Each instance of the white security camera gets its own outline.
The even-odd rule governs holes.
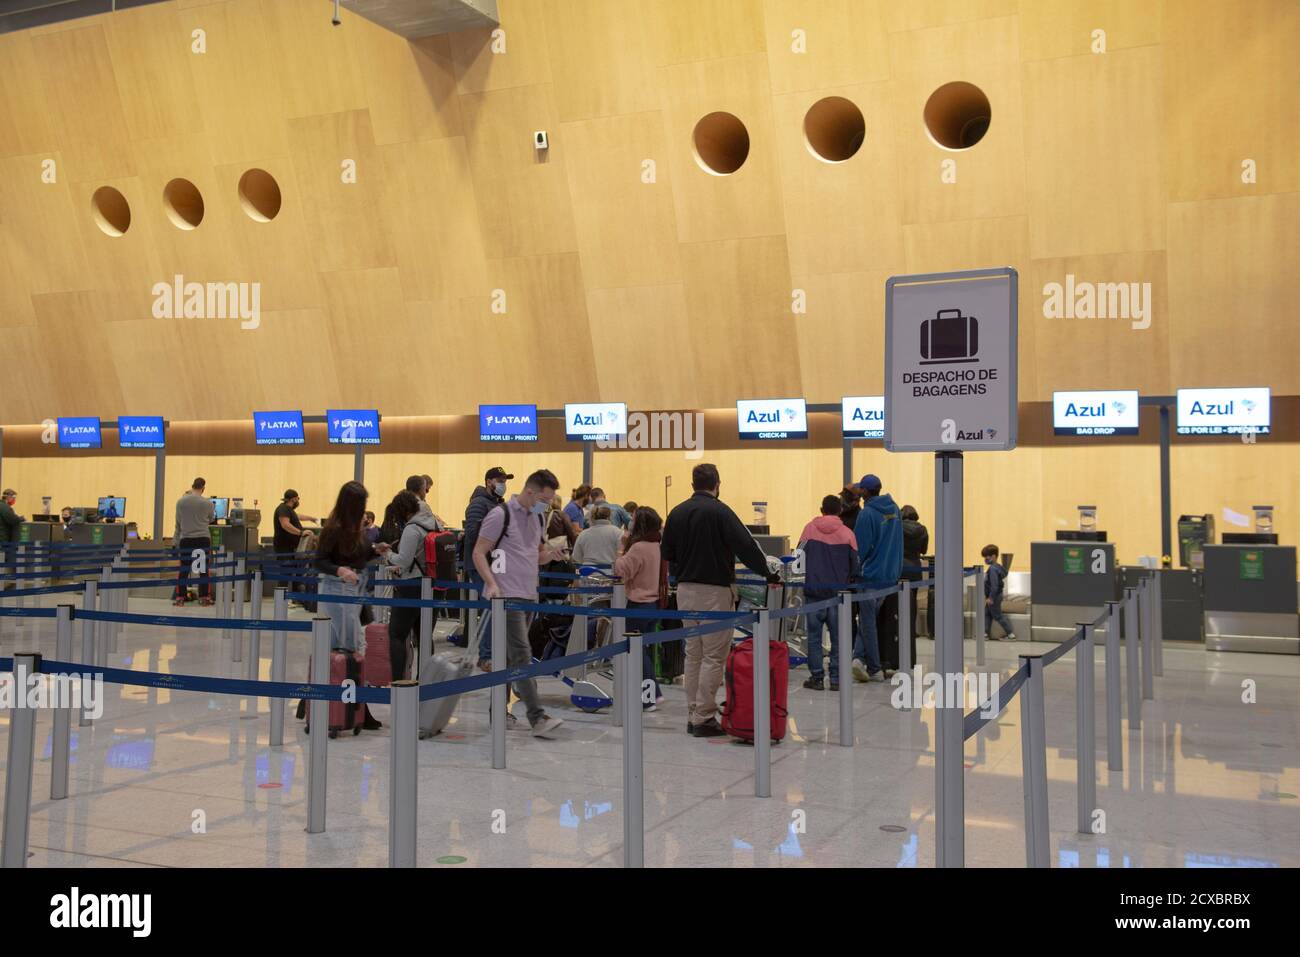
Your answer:
[[[547,133],[543,130],[539,130],[534,133],[534,144],[536,149],[540,151],[548,149],[549,145]]]

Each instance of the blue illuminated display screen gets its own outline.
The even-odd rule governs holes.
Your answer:
[[[165,447],[164,421],[162,417],[142,416],[123,416],[118,418],[118,438],[120,448],[148,448],[157,449]]]
[[[306,443],[301,411],[277,411],[275,412],[253,412],[256,445],[298,445]]]
[[[59,447],[67,449],[98,449],[102,447],[101,425],[99,417],[60,417],[57,421]]]
[[[480,431],[480,440],[484,442],[494,442],[515,441],[534,442],[538,441],[538,429],[537,410],[535,405],[508,404],[504,405],[479,405]]]
[[[363,445],[380,445],[379,413],[375,410],[327,410],[326,417],[329,443],[334,444]]]

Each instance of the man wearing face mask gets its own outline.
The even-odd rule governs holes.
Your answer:
[[[553,473],[544,469],[531,473],[520,493],[492,508],[482,520],[471,555],[474,565],[485,584],[483,595],[484,599],[505,598],[536,602],[538,594],[539,566],[563,558],[563,551],[549,545],[545,536],[544,521],[559,484]],[[506,668],[523,666],[531,663],[528,612],[506,610]],[[514,692],[524,701],[533,736],[547,737],[563,720],[547,714],[540,704],[535,679],[527,678],[513,684]]]
[[[465,580],[481,584],[483,580],[474,565],[473,555],[482,522],[489,512],[505,501],[507,482],[515,477],[500,466],[487,469],[483,484],[474,488],[466,508],[464,517],[461,560],[464,567]],[[490,645],[484,642],[479,651],[480,668],[492,659]],[[477,599],[477,594],[469,596]]]
[[[11,489],[5,489],[0,497],[0,543],[17,542],[19,535],[19,527],[24,521],[23,517],[15,513],[13,507],[16,502],[16,492]]]

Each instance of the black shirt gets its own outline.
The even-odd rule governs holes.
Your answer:
[[[675,507],[669,515],[662,534],[661,557],[668,562],[679,582],[730,586],[734,580],[734,565],[737,558],[758,575],[769,579],[766,557],[752,536],[729,507],[707,492],[695,492],[693,496]]]
[[[281,503],[275,510],[273,521],[274,537],[274,548],[277,553],[291,553],[297,550],[300,537],[284,530],[280,521],[282,517],[287,517],[291,525],[301,531],[302,525],[294,509],[290,507],[285,503]]]

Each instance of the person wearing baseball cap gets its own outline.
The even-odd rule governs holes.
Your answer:
[[[862,509],[856,520],[854,530],[860,564],[860,583],[869,591],[896,585],[901,574],[902,558],[902,522],[900,510],[890,495],[881,493],[882,481],[872,473],[860,478],[858,485],[863,497]],[[884,681],[892,674],[882,667],[877,628],[877,615],[883,600],[873,599],[861,602],[860,627],[854,643],[852,669],[854,678],[859,681]]]
[[[298,549],[301,537],[311,533],[303,529],[302,520],[317,521],[313,516],[300,516],[296,510],[300,503],[299,493],[291,488],[285,490],[281,504],[276,507],[273,519],[274,551],[280,554],[292,554]]]
[[[464,517],[461,558],[465,571],[467,581],[482,584],[482,579],[472,561],[473,551],[479,535],[479,530],[483,520],[491,510],[505,501],[508,481],[515,477],[504,468],[496,465],[485,472],[484,483],[474,488],[466,508]],[[485,642],[480,648],[480,662],[490,661],[490,645]]]

